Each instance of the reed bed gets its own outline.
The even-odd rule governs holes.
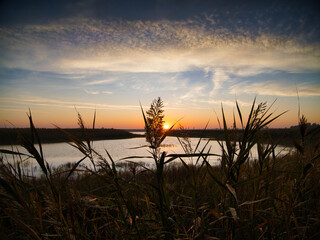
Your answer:
[[[178,139],[185,152],[184,154],[169,154],[161,150],[161,145],[174,126],[166,132],[163,128],[164,111],[162,100],[158,98],[152,102],[150,109],[145,112],[141,106],[150,156],[154,161],[154,168],[150,168],[139,161],[139,156],[131,156],[125,159],[113,159],[107,151],[99,153],[94,150],[90,134],[79,113],[78,120],[82,135],[81,139],[61,129],[73,147],[77,148],[84,156],[78,162],[52,169],[46,161],[39,136],[29,112],[31,139],[21,136],[21,143],[29,154],[23,154],[15,151],[1,150],[2,155],[14,155],[15,163],[10,163],[1,158],[0,177],[0,239],[7,239],[320,239],[320,190],[319,141],[308,141],[319,134],[319,129],[309,129],[305,116],[299,116],[300,139],[294,140],[295,150],[285,155],[276,155],[274,150],[277,145],[277,139],[270,139],[267,145],[265,139],[269,137],[263,129],[283,114],[273,115],[265,103],[257,104],[253,102],[250,114],[245,121],[240,108],[236,102],[239,127],[234,115],[233,127],[229,129],[222,106],[221,128],[224,132],[224,141],[219,141],[221,152],[211,153],[209,140],[200,146],[201,137],[196,147],[192,148],[187,135],[180,135]],[[42,175],[37,178],[26,174],[23,170],[24,159],[32,159],[41,167]],[[211,165],[207,159],[211,156],[219,156],[221,165]],[[251,159],[250,151],[253,147],[258,149],[258,159]],[[83,159],[89,159],[93,167],[87,168],[82,166]],[[92,126],[94,130],[95,116]]]

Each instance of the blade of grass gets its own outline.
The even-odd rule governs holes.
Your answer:
[[[202,132],[201,133],[200,137],[195,148],[194,153],[196,152],[198,148],[203,137],[208,125],[210,120],[209,119],[205,126]]]
[[[236,101],[236,105],[238,113],[242,127],[243,128],[244,127],[243,122],[242,114],[240,108],[238,104],[238,101]]]

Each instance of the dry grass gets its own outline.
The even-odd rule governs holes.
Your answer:
[[[150,145],[150,152],[155,162],[155,168],[149,169],[141,163],[130,163],[130,158],[125,161],[114,161],[108,152],[98,154],[92,147],[92,142],[79,114],[79,122],[85,141],[81,141],[67,132],[64,132],[73,146],[83,153],[83,158],[76,163],[52,170],[45,160],[37,132],[29,113],[31,141],[22,138],[23,146],[29,151],[28,155],[2,150],[3,154],[15,155],[16,165],[10,164],[1,159],[0,176],[0,239],[316,239],[320,237],[320,171],[319,160],[320,156],[319,143],[307,141],[316,132],[308,131],[306,118],[300,117],[301,138],[295,142],[296,150],[284,156],[276,156],[274,150],[276,144],[263,144],[258,140],[264,138],[259,131],[280,115],[274,117],[264,104],[253,104],[246,123],[238,106],[238,115],[241,124],[240,128],[242,135],[237,142],[230,140],[232,135],[239,134],[236,124],[233,129],[228,129],[223,110],[221,127],[224,131],[226,142],[220,142],[221,153],[210,153],[209,144],[200,149],[200,145],[192,149],[187,136],[181,136],[179,140],[185,150],[185,154],[168,155],[159,148],[168,133],[162,130],[161,117],[164,111],[155,111],[158,115],[146,114],[142,110]],[[24,174],[22,160],[26,158],[34,158],[43,172],[40,178],[31,177]],[[221,166],[212,166],[208,161],[208,157],[215,154],[221,155]],[[92,169],[78,168],[86,157],[92,161]],[[258,160],[251,159],[249,153],[252,148],[258,148]],[[154,110],[163,110],[160,102],[154,101]],[[152,125],[152,118],[157,118],[161,120]],[[181,163],[173,163],[178,158]],[[187,160],[193,164],[186,164]]]

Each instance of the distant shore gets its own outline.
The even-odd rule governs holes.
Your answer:
[[[124,139],[140,137],[144,137],[143,132],[145,131],[137,129],[133,130],[111,129],[88,129],[87,131],[91,140],[101,140],[120,139]],[[277,142],[282,145],[292,146],[295,140],[299,139],[299,130],[294,128],[285,128],[283,129],[264,129],[260,132],[263,134],[262,142],[269,142],[271,138],[273,142]],[[169,136],[180,137],[185,136],[193,138],[209,138],[215,140],[225,140],[224,131],[217,129],[209,130],[173,130],[167,135]],[[0,128],[0,145],[13,145],[20,144],[19,137],[20,134],[30,139],[30,129],[26,128]],[[37,130],[42,143],[56,143],[69,141],[65,134],[60,129],[51,129],[41,128]],[[79,139],[84,140],[82,136],[82,131],[79,129],[63,129]],[[240,129],[237,136],[229,136],[234,140],[240,140],[242,133]],[[141,132],[141,134],[136,134],[132,132]]]
[[[141,137],[141,135],[132,133],[126,130],[116,129],[87,129],[87,133],[91,141],[92,140],[97,140],[120,139],[125,139],[130,138]],[[13,145],[20,144],[20,136],[22,135],[27,138],[31,139],[30,128],[0,128],[0,145]],[[54,143],[65,142],[70,141],[63,132],[63,131],[59,129],[39,128],[37,130],[41,143]],[[63,129],[77,138],[81,140],[85,140],[81,129]]]
[[[263,143],[269,143],[271,142],[286,146],[293,146],[295,141],[299,141],[300,137],[299,134],[299,130],[296,128],[270,128],[266,129],[263,129],[260,131],[261,135],[259,140]],[[185,131],[177,130],[173,130],[168,136],[181,136],[196,137],[209,138],[213,140],[225,141],[225,135],[224,130],[216,129],[211,129],[213,130],[207,129],[209,130],[183,130]],[[237,134],[232,134],[232,131],[228,130],[230,140],[234,141],[240,140],[243,134],[243,130],[237,130]]]

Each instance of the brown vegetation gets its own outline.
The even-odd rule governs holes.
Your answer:
[[[306,118],[300,117],[299,127],[300,137],[295,143],[296,150],[284,156],[277,156],[274,151],[276,143],[262,144],[263,136],[261,130],[280,115],[273,117],[268,111],[265,104],[254,104],[245,123],[238,105],[238,114],[242,129],[240,133],[235,123],[233,129],[228,129],[223,110],[221,126],[226,142],[219,141],[221,153],[211,153],[209,144],[205,144],[203,148],[191,148],[187,135],[180,136],[179,140],[186,154],[168,154],[158,148],[169,132],[163,131],[161,123],[152,126],[152,118],[157,118],[157,114],[145,114],[142,109],[149,141],[151,156],[154,160],[154,168],[149,168],[135,160],[140,156],[135,156],[116,162],[108,152],[98,153],[94,151],[86,128],[82,125],[83,142],[68,132],[63,131],[73,146],[83,153],[83,158],[72,166],[66,166],[53,172],[44,160],[39,136],[29,114],[31,137],[31,141],[23,138],[23,145],[29,152],[28,156],[13,152],[1,150],[5,154],[14,154],[17,160],[15,165],[7,163],[2,159],[0,171],[0,235],[7,239],[315,239],[319,238],[320,218],[320,158],[319,141],[309,141],[313,134],[319,133],[308,129]],[[34,158],[44,173],[41,178],[26,176],[23,172],[21,161],[24,157]],[[208,160],[211,155],[219,155],[222,163],[218,166],[211,165]],[[92,161],[93,168],[89,169],[78,168],[86,157]],[[253,148],[258,148],[258,159],[251,159],[249,151]],[[162,109],[155,101],[151,107]],[[172,162],[178,159],[180,164]],[[194,164],[187,164],[189,159]],[[80,115],[78,121],[83,123]]]

